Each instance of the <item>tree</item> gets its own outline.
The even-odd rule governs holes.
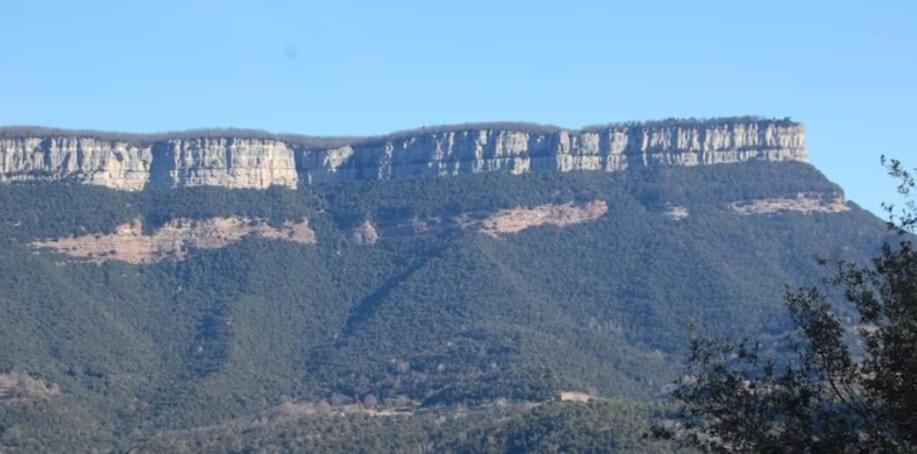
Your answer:
[[[362,403],[363,403],[364,408],[370,410],[375,408],[378,402],[377,398],[372,394],[367,394],[363,399]]]
[[[897,245],[885,244],[880,253],[867,267],[847,262],[834,263],[834,277],[823,286],[789,291],[785,299],[795,329],[776,350],[785,349],[784,355],[765,352],[765,343],[746,340],[735,344],[723,339],[693,338],[685,374],[675,386],[673,396],[679,402],[674,421],[652,429],[657,438],[674,438],[687,445],[714,452],[917,452],[917,250],[911,240],[917,223],[917,207],[909,197],[915,188],[915,179],[898,161],[882,159],[890,175],[899,180],[898,190],[908,201],[898,213],[888,204],[889,227],[896,234]]]

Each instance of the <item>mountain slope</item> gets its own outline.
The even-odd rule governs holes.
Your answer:
[[[489,405],[495,401],[538,402],[555,398],[566,389],[608,398],[651,399],[673,376],[693,321],[710,335],[780,334],[787,326],[780,299],[784,286],[811,283],[821,275],[813,255],[860,260],[868,258],[884,238],[883,222],[851,203],[843,202],[841,190],[808,164],[796,162],[752,162],[733,165],[636,169],[608,174],[594,172],[461,175],[443,179],[357,182],[262,191],[218,188],[149,189],[136,192],[62,183],[0,184],[0,287],[0,330],[6,346],[0,350],[0,374],[21,373],[61,390],[57,396],[13,388],[26,397],[13,402],[0,390],[0,441],[26,449],[85,446],[130,448],[168,431],[215,424],[254,415],[287,401],[330,402],[334,408],[369,399],[382,408],[430,408]],[[141,265],[114,260],[118,255],[84,256],[55,244],[86,244],[119,232],[119,226],[140,220],[144,229],[127,233],[112,248],[132,247],[161,229],[182,229],[215,218],[282,227],[285,222],[307,222],[315,243],[261,235],[257,229],[241,237],[209,230],[201,241],[219,241],[219,247],[197,248],[185,240],[163,245],[182,253],[155,255]],[[511,228],[491,221],[495,216],[511,217]],[[505,226],[496,234],[486,233],[492,224]]]

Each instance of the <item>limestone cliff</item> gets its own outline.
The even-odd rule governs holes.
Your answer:
[[[14,137],[0,138],[0,181],[65,180],[100,185],[123,190],[139,190],[149,186],[215,186],[264,189],[273,185],[295,188],[298,182],[292,148],[282,141],[239,138],[202,138],[159,141],[142,145],[127,141],[107,140],[92,137],[58,136],[54,137]]]
[[[150,180],[151,185],[176,186],[220,186],[230,188],[249,188],[264,189],[273,185],[296,188],[298,180],[294,157],[294,148],[281,141],[239,138],[204,138],[172,140],[154,143],[152,147],[154,160]]]
[[[58,131],[37,135],[24,128],[0,129],[0,181],[66,180],[136,191],[148,187],[212,186],[264,189],[276,185],[294,189],[299,184],[328,183],[359,180],[404,179],[490,172],[525,173],[539,171],[618,171],[633,167],[710,165],[758,160],[775,161],[807,161],[804,126],[787,120],[766,120],[754,118],[730,118],[701,121],[683,120],[608,125],[577,130],[518,124],[486,124],[431,128],[374,138],[310,140],[302,137],[255,135],[232,131],[203,132],[197,137],[188,134],[146,136]]]
[[[52,180],[72,180],[126,190],[138,190],[144,187],[149,179],[152,156],[150,148],[137,146],[130,143],[103,140],[91,137],[16,137],[0,138],[0,182],[11,181]]]

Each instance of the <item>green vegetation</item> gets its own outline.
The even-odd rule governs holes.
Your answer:
[[[139,452],[376,452],[383,451],[418,452],[602,452],[611,450],[625,452],[669,452],[674,445],[645,440],[646,420],[662,410],[657,405],[620,401],[597,401],[588,403],[551,402],[540,405],[495,405],[477,408],[455,407],[435,407],[408,414],[387,417],[360,413],[336,413],[328,407],[322,413],[285,420],[283,416],[271,415],[236,421],[195,431],[179,431],[164,433],[138,447]]]
[[[684,378],[678,382],[673,395],[681,404],[674,416],[679,424],[654,428],[657,435],[712,452],[865,452],[908,453],[917,450],[917,315],[917,255],[911,234],[917,224],[917,204],[911,199],[899,216],[891,209],[891,228],[901,237],[896,245],[886,244],[868,266],[839,260],[835,276],[826,290],[814,286],[787,293],[786,301],[795,329],[785,339],[790,355],[774,355],[762,350],[762,342],[743,341],[736,345],[724,339],[695,338]],[[906,196],[917,187],[917,181],[896,161],[890,161],[889,172],[902,180],[898,191]]]
[[[0,138],[47,137],[67,137],[94,138],[106,141],[119,141],[141,146],[146,146],[158,141],[206,138],[240,138],[262,140],[277,140],[305,148],[327,148],[347,145],[372,144],[407,138],[421,134],[433,134],[483,129],[518,131],[533,134],[548,134],[555,133],[563,129],[559,126],[520,122],[479,122],[447,125],[434,125],[394,132],[377,136],[312,136],[299,134],[277,133],[254,129],[222,128],[197,129],[146,134],[109,131],[64,129],[25,125],[21,126],[0,126]],[[735,116],[729,117],[702,119],[694,118],[672,118],[639,122],[623,122],[589,126],[580,130],[589,132],[608,128],[650,126],[656,127],[675,126],[694,127],[711,123],[731,125],[738,123],[776,124],[780,126],[798,125],[789,118],[772,119],[756,116]]]
[[[492,174],[400,182],[373,182],[260,191],[195,188],[124,193],[76,184],[0,185],[0,354],[0,373],[16,371],[61,387],[61,395],[12,404],[0,402],[0,447],[40,451],[103,449],[124,450],[154,442],[159,435],[250,417],[284,402],[328,402],[335,407],[374,398],[383,409],[407,404],[419,417],[405,420],[355,415],[344,418],[354,427],[336,433],[380,434],[364,450],[395,449],[438,419],[433,409],[450,414],[460,405],[482,412],[500,398],[516,404],[554,399],[560,390],[575,390],[614,399],[650,400],[674,377],[693,320],[708,333],[735,338],[753,331],[775,339],[792,327],[778,299],[785,284],[800,285],[822,276],[812,260],[815,254],[862,263],[876,251],[885,234],[882,222],[859,208],[840,214],[735,215],[727,205],[737,200],[840,190],[809,165],[797,163],[752,163],[729,166],[637,170],[613,174],[582,173],[515,176]],[[317,233],[318,244],[308,245],[250,237],[221,249],[193,251],[185,261],[136,266],[119,263],[67,263],[64,257],[29,247],[34,239],[110,232],[121,223],[140,217],[148,230],[177,217],[203,218],[232,215],[263,217],[275,222],[306,217]],[[587,422],[595,411],[623,426],[616,413],[622,406],[563,404],[542,405],[526,415],[482,417],[441,433],[469,433],[466,440],[429,439],[424,446],[476,450],[495,439],[494,450],[590,448],[598,443],[630,447],[638,428],[606,431]],[[380,225],[420,217],[488,214],[502,208],[590,199],[606,200],[610,211],[597,221],[566,227],[538,227],[498,240],[468,230],[454,229],[360,245],[349,242],[349,227],[367,218]],[[319,418],[284,428],[288,440],[308,439],[309,430],[338,425]],[[668,205],[686,206],[690,216],[678,222],[662,214]],[[579,435],[564,430],[564,421],[583,430]],[[280,440],[270,427],[261,440]],[[246,435],[240,448],[258,449]]]

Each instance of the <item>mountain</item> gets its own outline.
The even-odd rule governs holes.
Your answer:
[[[433,450],[587,449],[593,443],[653,451],[639,436],[642,420],[666,410],[657,400],[676,376],[693,322],[707,335],[778,337],[788,329],[781,298],[785,285],[810,285],[823,275],[814,256],[866,261],[885,239],[884,223],[844,198],[843,191],[806,162],[804,126],[791,121],[742,117],[607,125],[576,130],[509,123],[428,128],[374,138],[315,138],[230,130],[140,135],[10,127],[0,136],[0,289],[0,447],[25,451],[110,450],[172,451],[270,449]]]

